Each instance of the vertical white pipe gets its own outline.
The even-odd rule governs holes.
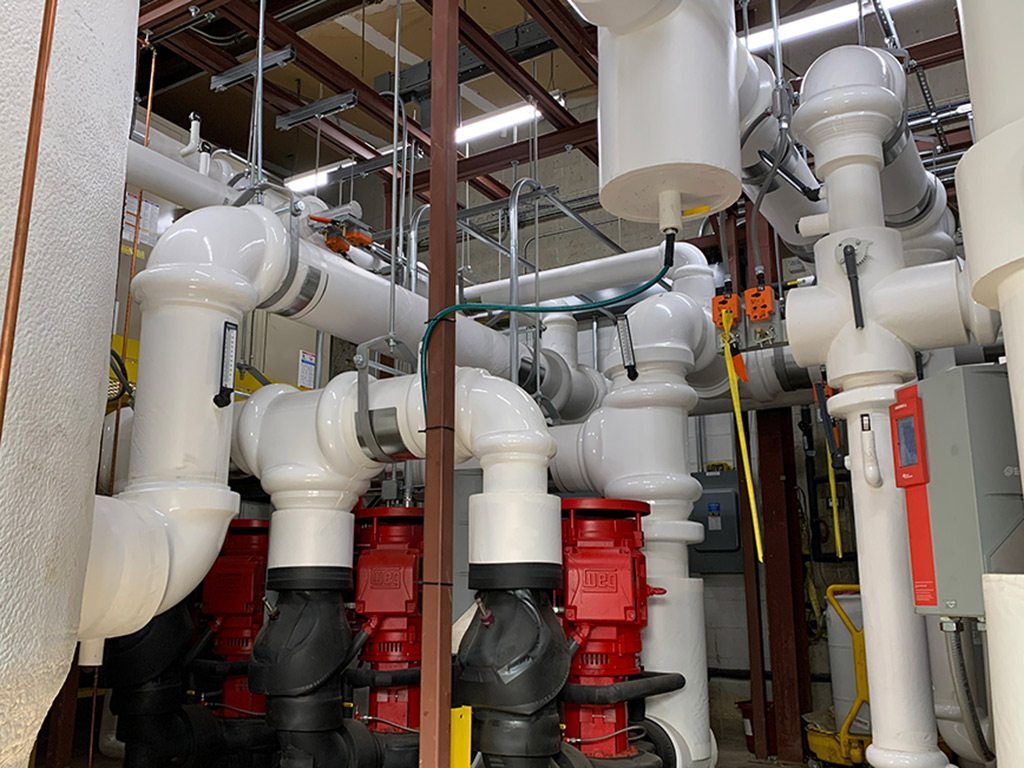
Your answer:
[[[212,402],[219,389],[224,322],[241,323],[241,311],[223,306],[196,304],[160,303],[153,306],[143,304],[136,402],[133,423],[128,486],[164,481],[226,484],[233,413],[230,407],[220,408]]]
[[[938,747],[924,618],[915,613],[912,584],[904,491],[896,486],[888,407],[894,402],[897,385],[880,385],[847,391],[830,399],[830,413],[846,420],[851,451],[850,461],[868,673],[871,684],[872,742],[867,751],[868,761],[876,768],[942,768],[948,762]],[[870,416],[881,479],[879,488],[868,483],[861,437],[861,415]]]
[[[1024,665],[1020,661],[1021,639],[1024,634],[1024,574],[985,574],[983,578],[983,591],[986,616],[989,660],[991,672],[991,696],[995,741],[995,751],[1000,768],[1021,768],[1024,764]]]

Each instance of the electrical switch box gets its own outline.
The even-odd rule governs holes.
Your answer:
[[[695,504],[690,519],[703,525],[705,529],[705,537],[702,543],[690,546],[690,565],[693,572],[706,574],[725,573],[742,573],[743,567],[739,516],[740,512],[738,480],[736,470],[694,473],[703,488],[703,494]]]
[[[982,573],[1024,573],[1024,506],[1007,371],[1003,365],[973,365],[954,368],[900,389],[890,411],[897,486],[905,488],[915,603],[919,614],[958,617],[983,617]]]

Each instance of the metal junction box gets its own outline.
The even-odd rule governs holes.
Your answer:
[[[743,563],[741,547],[739,494],[737,473],[733,470],[698,473],[693,475],[703,486],[703,494],[695,504],[689,520],[703,524],[705,531],[704,542],[690,546],[690,566],[694,572],[704,574],[727,573],[743,573]]]
[[[1024,573],[1024,506],[1007,371],[1003,365],[974,365],[954,368],[898,390],[896,403],[890,407],[897,485],[905,489],[916,609],[919,614],[964,617],[983,617],[982,573]]]

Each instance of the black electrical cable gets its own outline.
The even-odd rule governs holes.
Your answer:
[[[995,760],[996,756],[989,746],[982,726],[968,675],[961,636],[961,625],[957,621],[957,629],[945,632],[948,658],[953,678],[956,697],[971,745],[986,763]]]
[[[780,164],[777,171],[778,175],[789,184],[806,199],[812,202],[818,202],[821,198],[821,187],[816,187],[812,188],[804,183]],[[774,165],[775,161],[771,154],[765,150],[761,149],[758,152],[759,157],[770,166]]]
[[[859,286],[859,276],[857,266],[857,251],[855,245],[849,244],[844,247],[843,254],[847,275],[849,281],[852,301],[855,324],[858,329],[864,328],[865,324]]]
[[[603,706],[642,699],[682,689],[685,685],[685,678],[679,673],[643,673],[639,676],[622,682],[602,685],[591,685],[572,683],[565,684],[558,696],[562,701],[573,704]]]

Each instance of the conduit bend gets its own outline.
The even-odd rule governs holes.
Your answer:
[[[353,505],[384,465],[365,450],[356,429],[357,385],[355,373],[344,373],[322,390],[300,391],[283,385],[265,386],[239,407],[233,456],[238,467],[257,476],[274,503],[269,560],[270,569],[325,567],[352,569]],[[460,368],[456,377],[456,462],[477,458],[483,469],[483,492],[470,499],[470,569],[506,564],[543,564],[560,568],[560,509],[558,499],[547,494],[547,465],[556,448],[541,411],[525,391],[510,382],[477,369]],[[377,438],[398,456],[425,456],[424,415],[418,375],[369,382],[369,407],[375,419]]]
[[[220,389],[226,323],[240,324],[243,313],[269,298],[285,277],[288,256],[284,228],[271,212],[261,207],[201,209],[174,223],[155,246],[146,270],[133,280],[133,296],[142,308],[141,342],[127,486],[116,498],[97,497],[79,632],[80,639],[90,640],[127,634],[144,626],[150,619],[183,599],[203,578],[219,552],[228,523],[238,512],[238,497],[227,485],[233,411],[213,402]]]
[[[644,300],[628,310],[638,378],[631,382],[615,347],[610,358],[617,361],[606,370],[612,385],[602,404],[583,424],[552,428],[560,448],[550,469],[557,485],[564,491],[599,493],[611,497],[650,502],[652,514],[643,521],[648,573],[651,583],[665,588],[668,594],[650,598],[650,622],[644,634],[643,662],[648,669],[668,669],[682,673],[688,682],[686,688],[648,701],[648,714],[666,729],[676,749],[680,766],[709,766],[715,763],[716,747],[709,720],[702,581],[688,577],[687,545],[703,540],[703,526],[688,520],[694,502],[701,495],[701,484],[687,472],[688,416],[699,400],[687,376],[708,367],[717,357],[716,331],[709,308],[715,290],[712,270],[704,265],[685,265],[672,271],[673,290]]]

